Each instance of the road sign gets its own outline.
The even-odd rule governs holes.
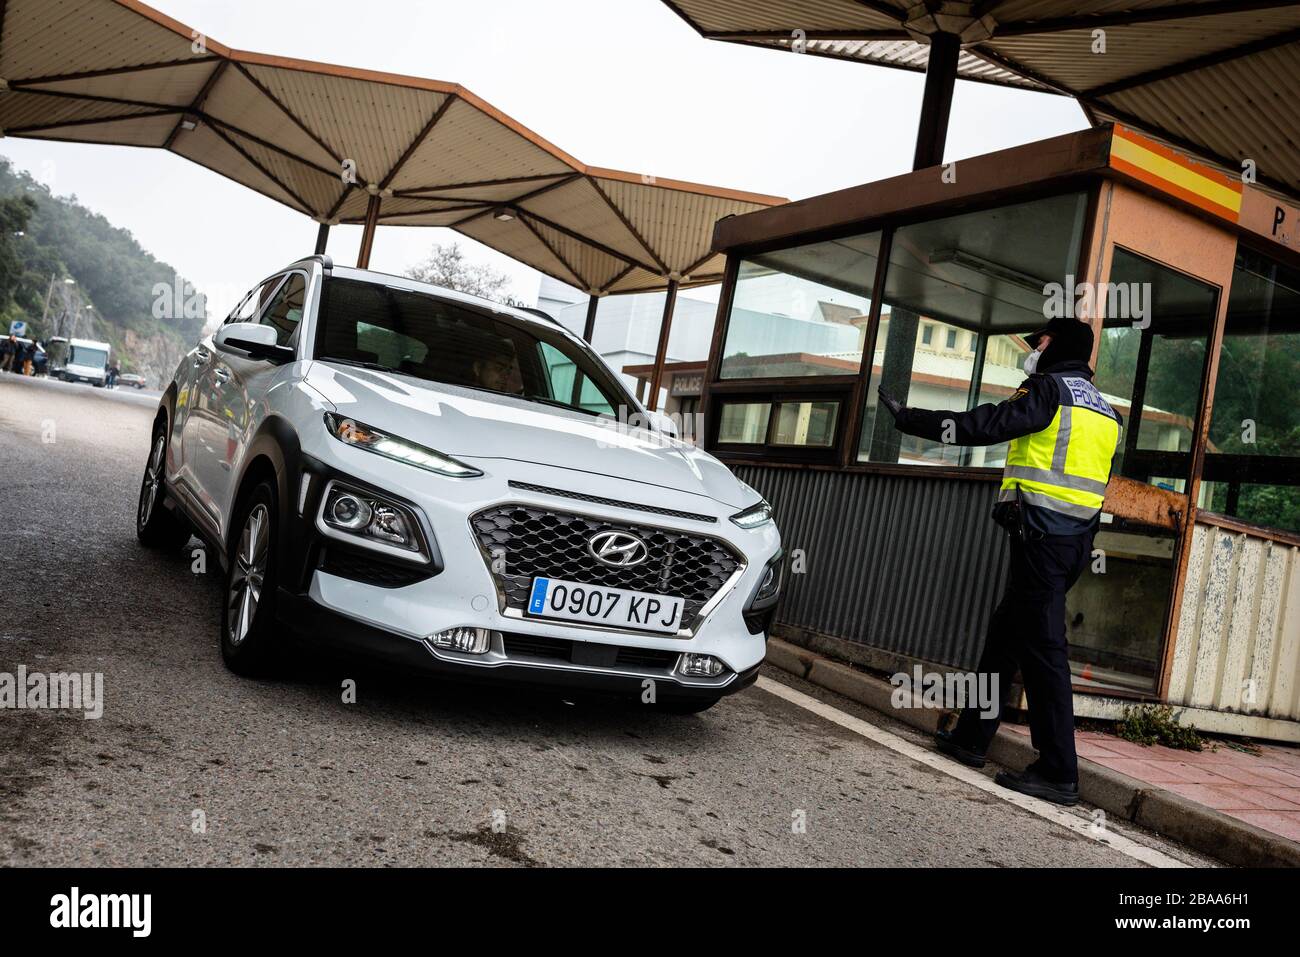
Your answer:
[[[27,330],[27,322],[24,320],[13,320],[10,325],[9,334],[14,336],[25,337]]]

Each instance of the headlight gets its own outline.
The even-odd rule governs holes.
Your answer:
[[[768,565],[755,595],[755,600],[760,601],[779,594],[782,582],[782,562],[778,559]]]
[[[326,535],[396,554],[409,553],[404,557],[429,559],[419,523],[410,509],[396,502],[335,482],[331,482],[322,502],[318,518],[318,526]]]
[[[464,478],[479,476],[483,474],[480,470],[423,446],[388,434],[352,419],[327,412],[324,417],[327,428],[334,437],[343,443],[364,449],[379,455],[449,477]]]
[[[772,509],[769,503],[764,500],[732,516],[731,521],[740,527],[746,529],[753,529],[769,523],[773,520]]]

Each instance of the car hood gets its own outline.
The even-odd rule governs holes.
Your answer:
[[[318,360],[311,363],[304,379],[341,414],[457,458],[514,460],[615,477],[706,497],[739,509],[754,503],[760,497],[713,457],[688,444],[670,440],[647,430],[620,426],[617,422],[450,384],[431,382],[400,374],[368,370]]]

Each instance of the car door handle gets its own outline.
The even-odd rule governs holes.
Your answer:
[[[223,367],[219,367],[214,370],[213,375],[214,379],[220,384],[224,384],[229,380],[230,376],[229,370]]]
[[[201,346],[196,349],[193,361],[194,368],[201,368],[210,360],[212,355],[211,351]]]

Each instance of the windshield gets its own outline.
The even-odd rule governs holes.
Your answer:
[[[100,368],[104,368],[107,363],[107,351],[83,346],[73,345],[70,349],[68,364]]]
[[[390,371],[432,381],[522,397],[527,400],[593,414],[618,416],[619,406],[634,407],[626,392],[602,364],[560,331],[421,293],[342,278],[329,278],[324,285],[316,338],[315,357]]]

